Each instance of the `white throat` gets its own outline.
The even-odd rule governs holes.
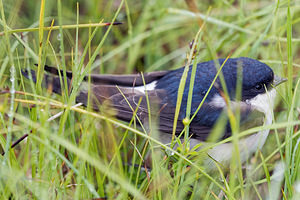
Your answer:
[[[276,90],[274,89],[270,89],[272,90],[265,92],[267,93],[257,95],[257,96],[249,100],[246,100],[246,103],[252,105],[250,106],[257,110],[266,114],[267,116],[270,112],[272,113],[274,105],[276,94]]]

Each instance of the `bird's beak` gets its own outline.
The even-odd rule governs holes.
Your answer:
[[[274,78],[273,82],[273,86],[275,87],[281,84],[282,83],[287,81],[287,79],[285,78],[280,77],[275,75]]]

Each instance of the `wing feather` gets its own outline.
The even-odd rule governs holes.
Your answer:
[[[143,85],[143,79],[141,75],[141,74],[120,75],[104,74],[106,75],[91,74],[91,81],[96,85],[113,85],[111,86],[119,85],[120,87],[141,86]],[[153,72],[145,73],[144,76],[145,83],[147,84],[160,78],[170,72],[171,71],[157,71]],[[45,66],[44,70],[54,75],[59,75],[59,71],[62,75],[64,71],[60,70],[60,71],[54,67],[53,67],[46,65]],[[72,79],[72,72],[66,70],[66,74],[69,79]],[[85,76],[84,80],[86,81],[88,80],[88,76]]]
[[[137,110],[136,116],[140,119],[143,124],[148,122],[149,112],[145,94],[131,88],[125,87],[119,87],[119,90],[116,86],[98,85],[93,87],[93,109],[98,110],[99,105],[105,103],[112,106],[115,116],[119,119],[125,121],[131,121],[134,110],[138,109]],[[173,130],[175,108],[172,104],[167,97],[165,90],[160,89],[147,92],[150,104],[151,116],[159,121],[159,131],[163,132],[167,134],[172,134]],[[195,123],[191,123],[190,128],[191,133],[192,132],[192,136],[201,140],[205,140],[211,131],[211,127],[203,125],[199,125]],[[184,128],[181,118],[177,122],[176,131],[176,135],[180,134]],[[76,101],[86,102],[86,99],[81,97],[87,97],[87,95],[79,95]],[[140,98],[141,100],[139,105]]]

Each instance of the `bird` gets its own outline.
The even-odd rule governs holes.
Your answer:
[[[226,111],[230,106],[233,111],[239,109],[240,115],[239,124],[250,124],[250,126],[254,126],[253,118],[254,114],[261,114],[262,118],[262,124],[269,125],[272,123],[272,115],[276,93],[276,87],[287,80],[275,75],[272,69],[266,64],[254,59],[246,57],[239,57],[237,58],[223,58],[197,63],[192,96],[190,116],[186,116],[187,103],[192,75],[192,65],[188,66],[188,72],[182,96],[182,100],[176,124],[175,135],[178,136],[185,127],[184,119],[190,119],[194,115],[193,120],[189,123],[190,143],[190,148],[206,143],[212,131],[222,116],[226,115]],[[89,76],[85,76],[77,94],[76,101],[86,106],[88,105],[88,95],[90,90],[91,98],[91,107],[96,111],[100,110],[102,104],[109,102],[109,104],[114,111],[114,116],[120,120],[127,122],[131,121],[135,110],[136,110],[136,116],[142,124],[147,123],[149,119],[149,113],[158,120],[157,128],[159,132],[159,138],[164,144],[169,144],[172,138],[177,99],[178,95],[178,90],[183,73],[186,68],[182,67],[175,70],[157,71],[141,74],[120,75],[104,74],[90,74],[91,85],[88,87]],[[239,139],[238,144],[241,162],[245,162],[251,155],[263,146],[269,133],[269,129],[265,129]],[[209,166],[217,162],[223,164],[230,162],[233,153],[234,147],[232,142],[227,142],[213,147],[207,150],[207,157],[204,162]],[[47,73],[44,75],[43,84],[46,87],[51,86],[53,92],[61,94],[63,85],[58,75],[64,73],[57,69],[46,65],[44,68]],[[225,123],[221,135],[218,139],[224,139],[232,136],[232,130],[228,118],[224,117]],[[36,75],[34,70],[30,71],[24,70],[22,75],[36,82]],[[226,87],[221,82],[221,78],[217,77],[213,86],[209,89],[212,84],[220,66],[222,66],[222,73]],[[73,74],[69,71],[66,72],[68,86],[71,87]],[[241,86],[239,98],[237,94],[239,79]],[[228,102],[224,96],[225,91],[227,87]],[[197,112],[197,109],[202,101],[204,102]]]

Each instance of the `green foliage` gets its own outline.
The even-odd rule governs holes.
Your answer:
[[[191,12],[185,1],[178,0],[150,1],[100,0],[78,1],[68,1],[0,0],[0,152],[6,152],[0,159],[0,199],[90,199],[100,197],[111,199],[299,199],[300,195],[299,107],[299,57],[300,8],[295,1],[197,1],[199,13]],[[181,134],[184,141],[177,139],[173,141],[179,147],[175,150],[159,142],[155,126],[156,120],[152,119],[149,127],[138,128],[138,119],[134,116],[129,124],[115,120],[106,105],[101,105],[100,113],[76,104],[75,99],[84,76],[93,73],[116,73],[120,74],[174,69],[183,66],[216,58],[237,57],[252,57],[268,64],[276,74],[288,78],[288,83],[278,87],[278,104],[274,112],[274,123],[269,126],[263,126],[243,131],[236,127],[236,134],[224,140],[204,146],[200,151],[190,150],[188,145],[189,135],[187,130]],[[216,164],[215,170],[206,169],[202,162],[206,150],[216,145],[230,141],[237,142],[241,137],[270,127],[271,132],[264,147],[244,164],[239,162],[239,155],[233,158],[230,169]],[[53,65],[62,70],[61,79],[66,79],[66,70],[73,70],[72,91],[65,84],[62,95],[51,94],[50,90],[42,89],[43,64]],[[24,79],[21,73],[21,69],[33,69],[39,72],[37,85]],[[28,138],[10,150],[10,146],[25,134],[29,134]],[[224,124],[220,124],[210,139],[215,142]],[[122,22],[122,25],[109,26],[104,22]],[[230,121],[233,126],[239,116],[231,115]],[[195,38],[193,49],[189,49],[189,43]],[[180,108],[182,87],[178,95]],[[191,120],[186,118],[186,127]],[[186,77],[182,77],[182,86]],[[190,107],[191,97],[187,103]]]

